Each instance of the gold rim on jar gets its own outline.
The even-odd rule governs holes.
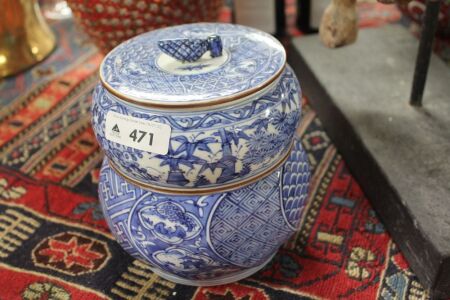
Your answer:
[[[99,69],[99,76],[102,86],[110,93],[121,100],[138,106],[161,109],[163,108],[178,109],[210,107],[227,103],[231,103],[256,93],[266,88],[281,76],[286,67],[286,54],[283,66],[269,79],[258,86],[252,88],[230,96],[221,98],[215,98],[208,100],[204,100],[190,101],[186,103],[176,102],[172,103],[148,99],[144,100],[125,95],[112,88],[104,79],[102,75],[103,64],[107,57],[104,58]]]
[[[287,152],[277,163],[257,175],[244,179],[240,181],[221,185],[217,187],[201,188],[178,188],[155,186],[157,185],[142,182],[129,177],[117,168],[113,162],[108,159],[108,162],[111,168],[126,181],[140,188],[161,194],[174,195],[184,195],[188,196],[199,195],[207,195],[226,192],[234,190],[238,188],[242,188],[266,177],[271,174],[288,160],[292,151],[295,139],[291,143]]]

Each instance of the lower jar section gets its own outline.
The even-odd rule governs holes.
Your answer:
[[[123,248],[133,256],[149,263],[156,273],[167,279],[178,283],[192,285],[212,285],[229,283],[249,276],[261,269],[275,254],[279,248],[295,231],[299,227],[307,201],[307,193],[309,182],[309,170],[306,155],[297,140],[286,163],[267,176],[255,182],[227,192],[204,195],[175,195],[155,193],[132,184],[115,172],[105,160],[100,173],[99,196],[103,212],[112,232]]]

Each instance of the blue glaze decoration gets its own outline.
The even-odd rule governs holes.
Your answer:
[[[254,90],[265,85],[280,73],[286,63],[286,54],[282,45],[272,36],[252,28],[239,25],[216,23],[196,23],[164,28],[142,34],[123,43],[111,51],[105,58],[100,69],[101,80],[119,95],[145,103],[206,103],[211,100],[229,97],[237,97],[244,94],[249,90]],[[175,51],[177,58],[185,61],[184,63],[164,53],[161,49],[158,42],[164,40],[161,44],[171,45],[169,49],[178,49],[176,44],[183,49],[190,44],[194,43],[193,51]],[[207,54],[197,57],[208,49],[208,43],[211,55]],[[218,36],[209,38],[209,43],[203,42],[207,36]],[[198,65],[209,65],[199,69]]]
[[[257,175],[278,162],[287,152],[299,123],[301,114],[300,99],[300,87],[291,69],[287,67],[278,82],[269,90],[255,95],[247,100],[228,107],[213,107],[208,110],[179,112],[163,111],[135,106],[125,103],[109,93],[100,85],[95,89],[92,108],[93,126],[97,139],[105,153],[123,173],[136,180],[166,187],[211,187],[234,182]],[[171,125],[172,131],[168,155],[159,155],[143,151],[112,142],[105,138],[105,124],[106,114],[111,111],[141,119]]]
[[[217,57],[222,55],[222,45],[221,38],[216,35],[212,35],[205,39],[171,39],[159,40],[158,45],[162,52],[180,61],[185,62],[194,62],[200,59],[206,51],[210,50],[211,57]]]
[[[223,47],[221,38],[217,35],[213,35],[208,37],[208,49],[209,49],[211,53],[211,57],[217,57],[222,55]]]
[[[266,262],[295,231],[300,222],[306,206],[306,198],[310,176],[307,159],[300,142],[296,141],[287,163],[270,175],[257,182],[230,192],[199,196],[164,195],[144,190],[127,182],[112,170],[105,159],[100,173],[99,194],[100,202],[110,229],[123,248],[132,255],[167,273],[191,280],[199,280],[210,279],[238,273]]]

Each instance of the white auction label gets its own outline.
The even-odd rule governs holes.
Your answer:
[[[110,141],[141,150],[164,155],[168,152],[171,133],[171,127],[168,125],[152,121],[143,120],[138,118],[117,113],[110,110],[107,114],[105,127],[106,137]]]

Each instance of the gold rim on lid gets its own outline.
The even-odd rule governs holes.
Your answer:
[[[267,33],[242,25],[223,23],[194,23],[163,28],[139,35],[117,46],[104,57],[99,69],[99,76],[102,86],[112,95],[124,102],[143,107],[169,110],[174,109],[210,108],[211,106],[228,105],[241,101],[270,89],[282,75],[287,66],[287,55],[285,49],[279,40]],[[179,43],[171,44],[182,36],[187,39],[192,38],[197,41],[200,32],[210,37],[212,32],[223,40],[223,61],[210,64],[214,68],[208,71],[199,73],[177,73],[171,68],[163,67],[158,60],[162,57],[174,57],[162,49],[160,44],[164,41],[171,47],[179,47]],[[197,75],[206,79],[210,78],[209,73],[228,65],[238,67],[243,63],[253,62],[256,58],[259,67],[249,73],[243,73],[231,83],[227,81],[218,86],[214,85],[209,88],[201,89],[187,89],[182,83],[194,80],[190,85],[195,86],[195,79],[185,78],[184,75]],[[135,82],[122,78],[119,70],[126,67],[131,62],[138,65],[146,71],[144,75],[138,72],[137,77],[133,80],[144,80],[155,76],[154,85],[150,84],[145,88],[137,86]],[[234,74],[225,67],[224,73],[216,74],[210,79],[219,81]],[[150,51],[146,55],[139,55],[129,56],[128,51],[139,53]],[[154,67],[163,72],[151,73]],[[185,36],[185,32],[191,30],[193,34]],[[199,85],[204,88],[204,80],[200,80]],[[235,41],[236,36],[246,38]],[[171,77],[165,77],[164,72],[168,73]],[[166,82],[160,88],[159,82]],[[178,86],[170,84],[180,82]],[[158,53],[167,54],[161,57]],[[227,36],[232,38],[227,42]],[[249,51],[254,48],[254,53]]]
[[[104,79],[101,72],[106,56],[102,62],[99,69],[99,76],[102,86],[111,94],[125,102],[144,107],[163,109],[175,109],[198,108],[209,108],[213,106],[224,104],[230,104],[260,91],[266,88],[280,77],[286,67],[286,60],[282,67],[270,78],[265,82],[260,85],[233,95],[232,96],[206,100],[201,100],[186,102],[187,103],[176,102],[172,103],[147,99],[143,100],[125,95],[112,88]]]

